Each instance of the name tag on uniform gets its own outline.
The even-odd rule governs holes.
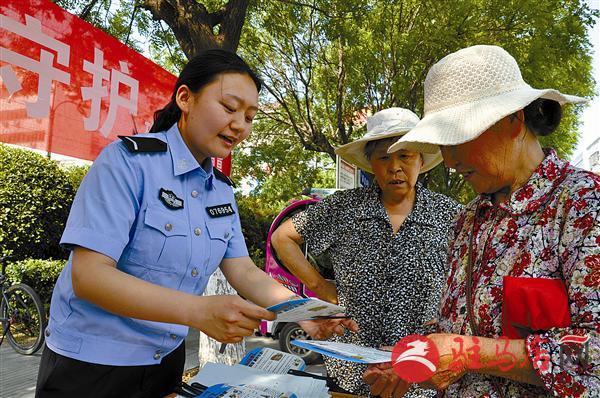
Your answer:
[[[235,212],[232,207],[233,206],[229,203],[225,203],[227,204],[215,205],[217,206],[206,207],[206,209],[209,215],[214,218],[227,216],[235,214]]]
[[[175,193],[169,190],[165,190],[164,188],[160,188],[159,193],[159,198],[163,203],[166,206],[171,209],[179,209],[184,207],[184,203],[183,199],[178,198]]]

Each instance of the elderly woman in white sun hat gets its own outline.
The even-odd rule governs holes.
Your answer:
[[[502,48],[494,46],[473,46],[447,56],[431,68],[425,82],[425,117],[415,128],[399,140],[398,146],[417,148],[439,145],[447,166],[462,174],[479,194],[459,215],[449,247],[450,274],[442,295],[439,319],[440,333],[428,336],[439,352],[440,364],[424,385],[446,391],[446,397],[600,397],[599,329],[600,325],[600,177],[570,165],[550,149],[542,149],[537,137],[551,134],[561,121],[561,105],[586,101],[551,89],[534,89],[523,81],[516,61]],[[387,395],[402,396],[406,386],[391,369],[382,366],[371,368],[363,375],[375,395],[385,390]],[[398,371],[399,376],[410,380],[405,373]]]
[[[441,288],[445,280],[447,255],[447,237],[452,221],[459,209],[459,205],[443,195],[429,191],[417,182],[418,175],[431,169],[442,161],[437,147],[430,154],[404,150],[388,154],[388,146],[416,125],[419,119],[413,112],[400,108],[389,108],[376,113],[367,119],[367,132],[364,137],[335,150],[343,158],[374,175],[374,182],[368,187],[339,191],[282,224],[272,237],[273,246],[285,265],[322,299],[343,305],[347,308],[347,314],[358,322],[359,333],[349,333],[334,340],[363,346],[378,347],[393,344],[403,336],[414,333],[425,333],[429,330],[423,326],[435,316]],[[357,394],[368,394],[368,387],[361,379],[366,366],[326,358],[327,373],[344,390]],[[302,242],[307,242],[313,254],[329,253],[335,276],[335,285],[325,280],[305,259],[299,247]],[[411,397],[435,397],[435,391],[421,391],[411,393]]]

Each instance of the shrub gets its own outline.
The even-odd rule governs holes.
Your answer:
[[[80,185],[83,179],[89,170],[90,166],[68,166],[63,168],[63,172],[65,173],[67,179],[71,185],[74,191],[76,192]]]
[[[38,294],[44,304],[49,304],[54,286],[59,275],[67,262],[64,260],[44,260],[31,259],[8,263],[6,272],[10,281],[14,283],[24,283],[32,287]]]
[[[18,259],[35,258],[64,258],[68,255],[58,244],[76,191],[63,171],[59,168],[55,162],[31,151],[13,148],[0,144],[0,248],[2,253],[10,253]]]

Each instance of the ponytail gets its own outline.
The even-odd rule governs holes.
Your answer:
[[[178,122],[181,115],[181,111],[174,99],[170,99],[172,100],[163,108],[158,110],[154,113],[154,122],[149,132],[154,133],[168,130],[172,125]]]

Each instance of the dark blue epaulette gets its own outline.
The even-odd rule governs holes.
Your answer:
[[[157,138],[147,137],[129,136],[125,136],[119,135],[118,137],[120,138],[130,152],[138,153],[147,152],[166,152],[168,147],[166,143]]]
[[[228,185],[234,187],[235,187],[235,185],[231,179],[226,175],[219,170],[215,168],[213,168],[213,172],[216,178],[224,182]]]

